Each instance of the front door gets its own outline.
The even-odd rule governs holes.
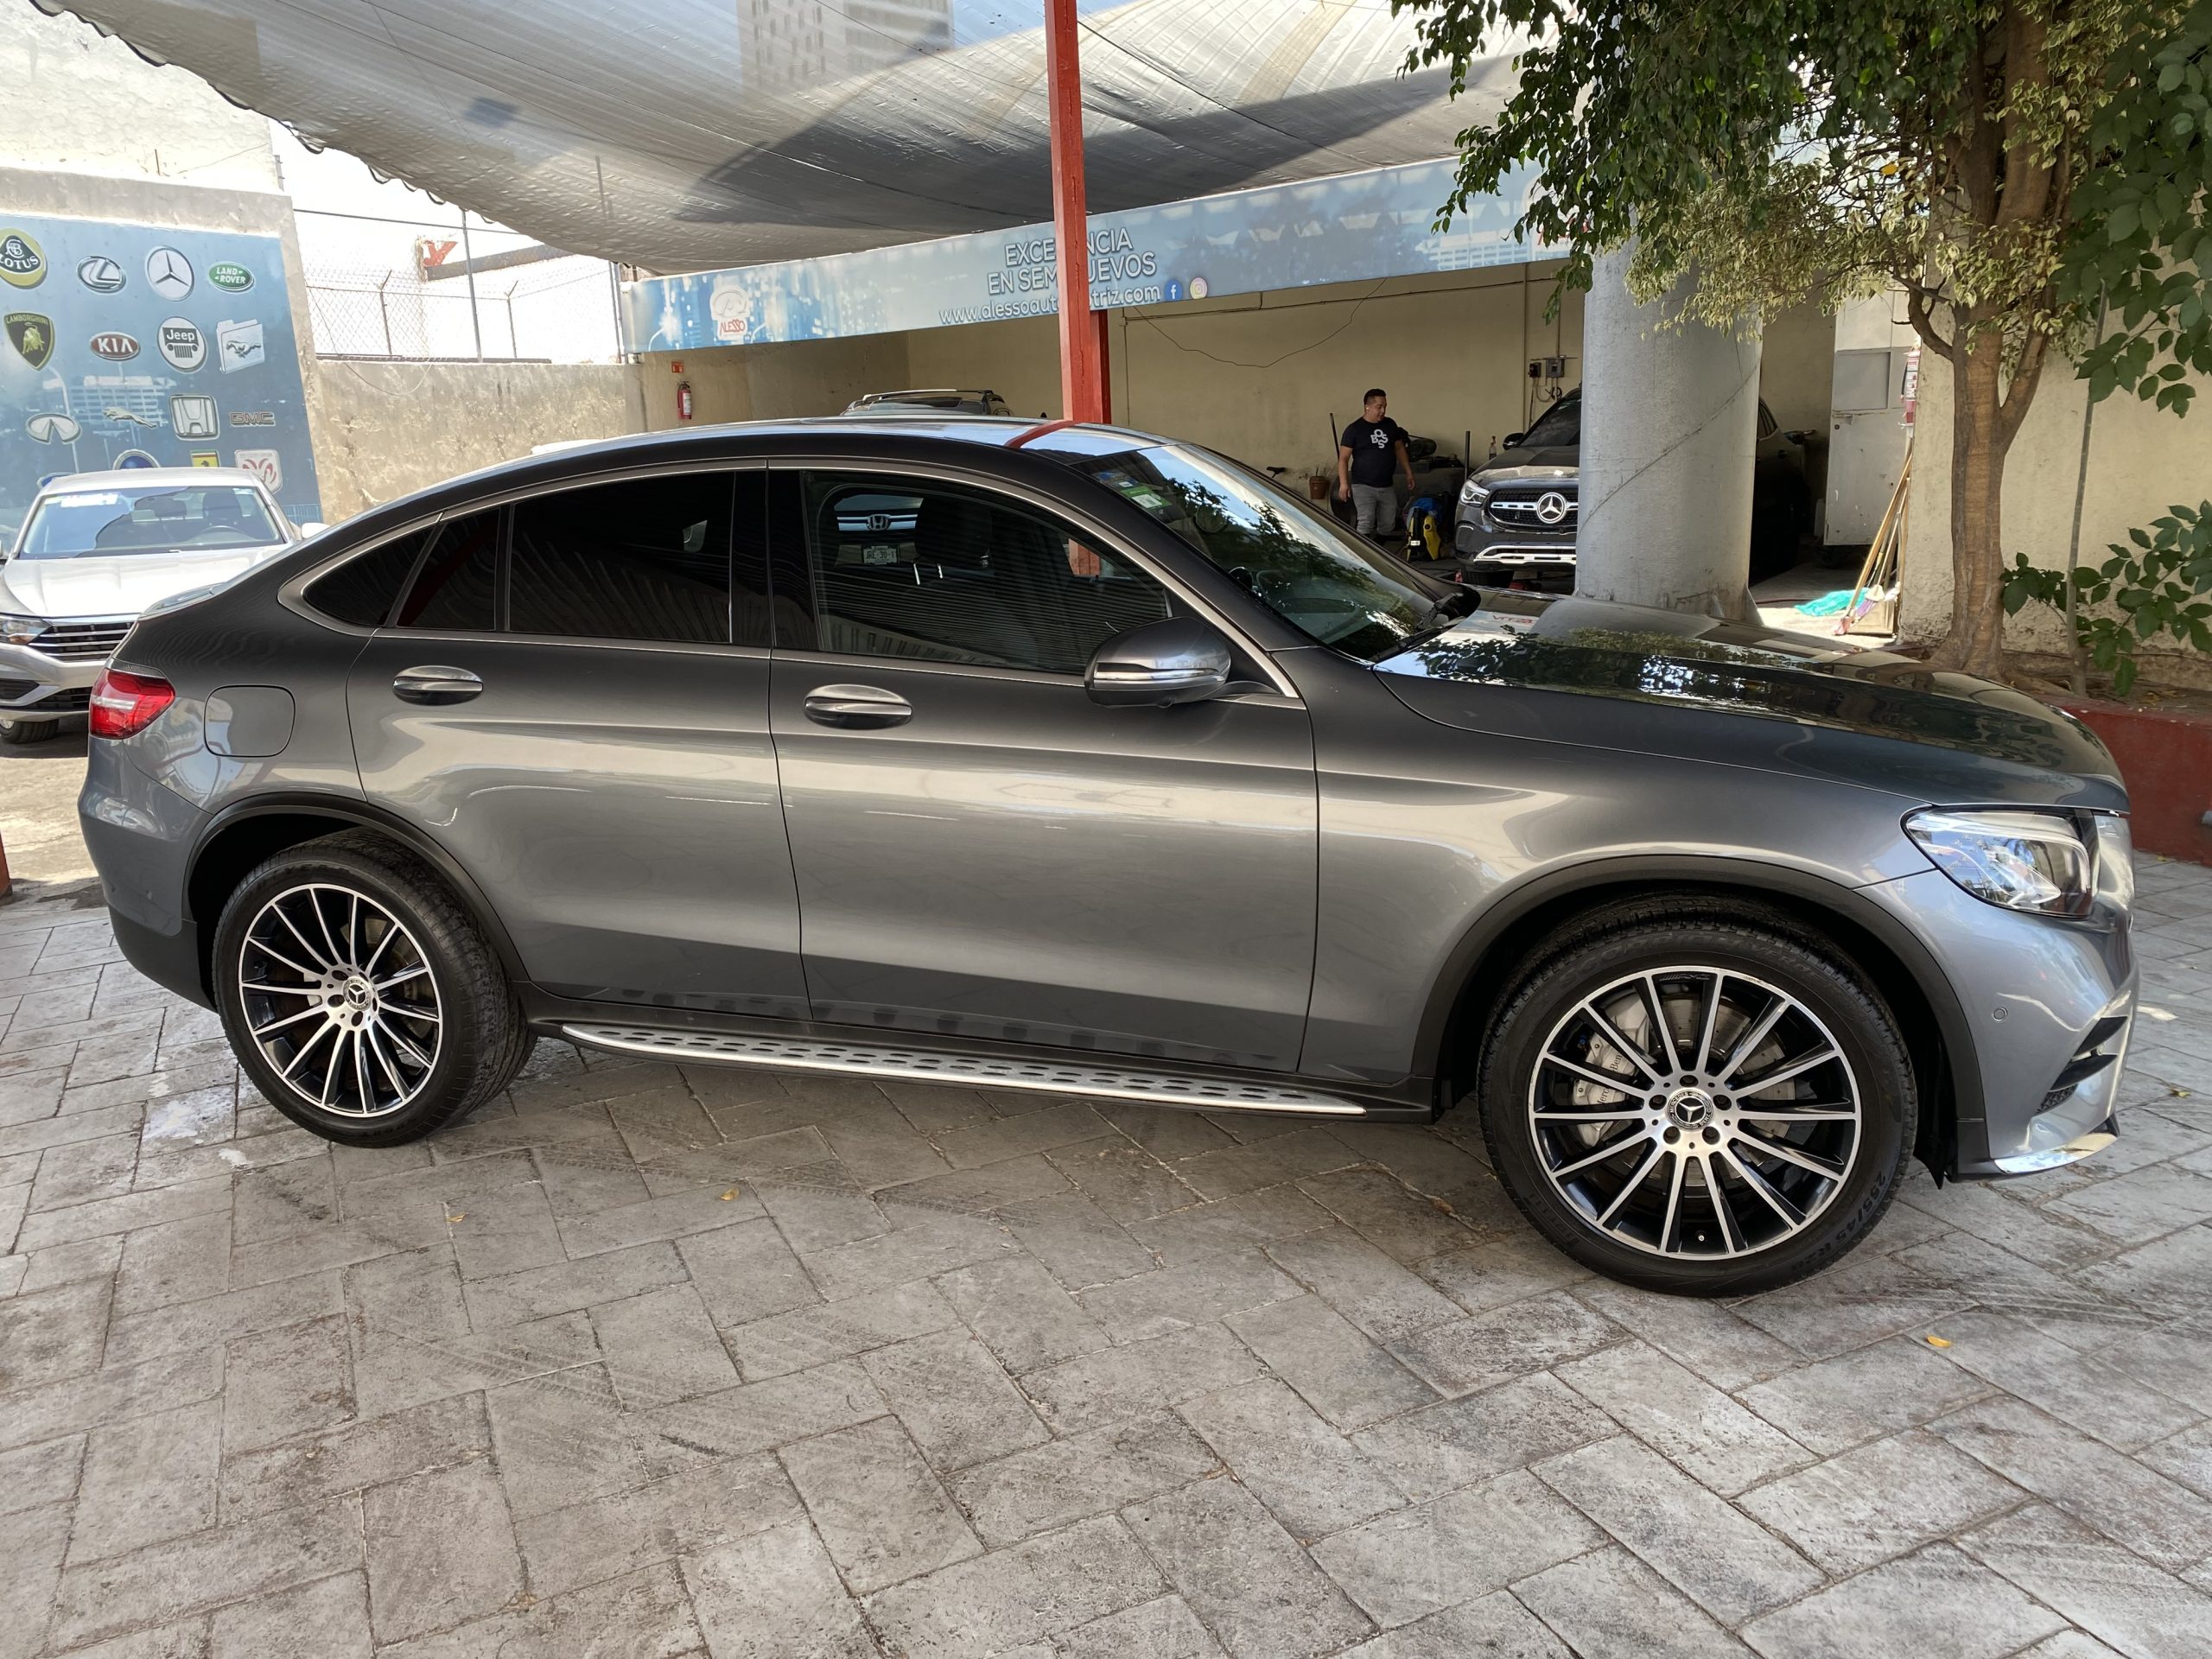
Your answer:
[[[1109,709],[1090,701],[1081,677],[1092,651],[1111,635],[1184,607],[1140,562],[1009,498],[923,478],[822,472],[776,474],[775,536],[804,539],[805,558],[779,546],[778,572],[812,569],[812,650],[777,650],[770,709],[799,896],[807,983],[815,1019],[828,1022],[1288,1071],[1298,1055],[1313,975],[1317,835],[1313,747],[1306,709],[1290,697],[1257,689],[1175,709]]]
[[[440,525],[391,626],[378,630],[351,673],[348,704],[363,782],[370,798],[402,812],[471,873],[508,929],[531,980],[556,995],[690,1009],[804,1018],[797,906],[767,728],[770,665],[761,541],[763,474],[757,468],[663,475],[575,486],[450,519]]]

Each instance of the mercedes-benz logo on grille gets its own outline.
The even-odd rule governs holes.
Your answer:
[[[1535,518],[1545,525],[1557,525],[1565,520],[1570,510],[1570,503],[1564,494],[1557,491],[1549,491],[1538,498],[1534,507]]]

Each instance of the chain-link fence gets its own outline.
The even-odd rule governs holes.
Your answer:
[[[308,264],[307,293],[316,353],[332,358],[578,362],[617,361],[621,353],[613,267],[597,258],[563,255],[508,268],[424,278],[411,269]]]

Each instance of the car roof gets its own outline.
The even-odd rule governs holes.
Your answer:
[[[935,387],[931,388],[915,388],[863,394],[859,402],[880,402],[925,397],[997,397],[995,391],[982,388]]]
[[[40,492],[41,495],[78,493],[98,489],[178,487],[213,485],[245,486],[264,491],[264,481],[254,473],[238,468],[185,467],[160,468],[125,468],[73,474],[54,479]]]

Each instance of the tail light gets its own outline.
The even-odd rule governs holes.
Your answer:
[[[141,732],[175,700],[175,688],[164,679],[110,668],[103,671],[93,686],[89,702],[89,727],[92,736],[109,738],[127,738]]]

